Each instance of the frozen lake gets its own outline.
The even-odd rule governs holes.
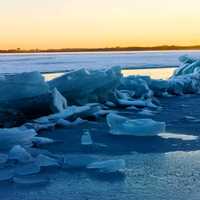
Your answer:
[[[120,66],[124,68],[150,68],[171,67],[175,67],[179,65],[178,57],[182,55],[187,54],[193,57],[200,57],[200,51],[149,51],[137,52],[131,51],[133,52],[110,52],[74,53],[49,53],[27,54],[0,54],[0,73],[15,73],[32,71],[36,70],[42,72],[54,72],[63,71],[81,68],[83,67],[91,69],[104,68],[115,66]]]

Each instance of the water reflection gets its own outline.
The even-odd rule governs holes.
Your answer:
[[[155,68],[153,69],[130,69],[122,70],[122,72],[123,76],[138,75],[145,75],[149,76],[154,79],[168,79],[173,73],[175,69],[175,68]],[[58,73],[54,73],[44,74],[45,80],[48,81],[58,77],[64,74],[65,73],[62,72]]]
[[[129,70],[131,69],[126,70],[122,70],[122,72],[124,76],[137,75],[145,75],[149,76],[154,79],[168,79],[173,73],[175,69],[176,68],[159,68],[155,69],[141,69]]]
[[[60,76],[64,74],[63,72],[61,73],[53,73],[45,74],[43,75],[45,79],[45,81],[49,81]]]

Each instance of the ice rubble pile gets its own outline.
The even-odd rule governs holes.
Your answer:
[[[200,88],[200,61],[190,58],[187,56],[183,56],[179,59],[183,64],[176,70],[171,78],[167,80],[154,80],[146,76],[137,76],[121,77],[120,68],[116,67],[106,70],[91,70],[81,69],[64,74],[64,75],[46,83],[40,73],[35,72],[4,76],[0,77],[0,90],[1,94],[0,101],[0,112],[8,108],[26,113],[37,113],[40,117],[30,121],[17,128],[4,128],[0,129],[0,148],[4,153],[0,153],[0,181],[11,180],[16,183],[25,185],[30,184],[41,184],[49,182],[40,176],[30,177],[27,176],[39,174],[44,168],[81,169],[103,173],[111,173],[120,172],[124,173],[126,168],[125,161],[120,159],[112,160],[100,160],[94,156],[82,154],[78,155],[55,155],[47,151],[38,148],[43,145],[47,145],[59,142],[52,139],[38,136],[40,131],[52,129],[59,127],[70,128],[88,122],[87,119],[95,119],[101,116],[106,116],[106,120],[110,130],[110,134],[118,136],[159,136],[165,138],[175,137],[175,134],[165,134],[165,123],[152,120],[153,119],[132,119],[118,115],[113,109],[124,108],[136,111],[143,116],[151,116],[155,114],[159,107],[159,102],[155,97],[175,95],[180,95],[190,93],[198,93]],[[94,142],[89,131],[85,131],[80,140],[81,147],[92,147],[105,148],[108,146]],[[188,139],[196,139],[194,136]],[[46,116],[42,116],[44,112]]]
[[[180,67],[176,70],[175,69],[174,75],[177,76],[189,74],[196,73],[200,72],[200,60],[192,58],[186,55],[182,55],[184,56],[180,56],[179,61],[182,63]]]
[[[59,77],[48,82],[49,86],[51,89],[56,88],[60,91],[63,96],[72,104],[76,104],[83,105],[89,102],[100,102],[105,101],[106,97],[107,99],[107,94],[108,94],[115,88],[116,88],[120,81],[122,75],[121,74],[121,69],[118,67],[114,67],[106,70],[92,70],[80,69],[75,71],[69,72],[60,77]]]
[[[156,97],[174,95],[178,95],[198,93],[200,92],[200,60],[196,60],[187,56],[182,56],[181,55],[180,60],[182,63],[179,68],[176,69],[172,77],[167,80],[154,80],[147,76],[132,76],[124,77],[121,79],[121,83],[119,87],[117,89],[122,93],[120,96],[121,98],[123,94],[123,99],[126,98],[126,100],[130,100],[130,97],[134,98],[151,99],[155,96]]]
[[[70,105],[84,105],[90,102],[105,102],[109,94],[120,84],[120,80],[122,76],[119,67],[115,67],[105,70],[91,70],[81,69],[67,73],[62,76],[55,79],[49,82],[45,82],[43,76],[38,72],[23,73],[19,74],[2,76],[0,80],[0,126],[5,124],[8,119],[4,116],[8,116],[9,110],[11,115],[11,122],[20,112],[20,114],[17,120],[23,120],[22,117],[26,118],[30,116],[34,117],[46,115],[52,113],[62,112],[67,107],[67,103]],[[13,124],[9,125],[7,122],[7,126],[13,126]],[[14,115],[15,111],[18,114]]]
[[[180,67],[175,71],[173,76],[167,80],[154,80],[147,76],[134,76],[122,77],[122,75],[119,67],[115,67],[105,70],[91,70],[81,69],[69,72],[46,83],[40,72],[34,72],[2,76],[0,80],[0,93],[2,94],[0,97],[0,126],[14,126],[8,124],[9,120],[7,116],[11,113],[10,121],[14,121],[13,118],[17,118],[17,120],[23,120],[20,118],[27,118],[27,114],[32,116],[42,116],[54,113],[61,113],[66,109],[68,105],[85,105],[89,103],[100,103],[101,107],[116,108],[129,108],[136,109],[144,108],[157,109],[159,103],[155,97],[195,93],[199,93],[200,87],[200,75],[199,71],[200,67],[200,60],[196,60],[187,56],[183,56],[179,58],[182,63]],[[101,109],[95,115],[107,115],[106,109]],[[18,112],[22,115],[13,114]],[[62,119],[59,124],[63,124]]]

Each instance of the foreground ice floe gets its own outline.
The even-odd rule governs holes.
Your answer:
[[[159,134],[160,133],[165,132],[165,126],[166,126],[164,122],[158,122],[151,119],[129,119],[129,118],[114,114],[109,114],[107,117],[107,123],[110,128],[110,133],[114,135],[121,135],[140,136],[154,136]]]

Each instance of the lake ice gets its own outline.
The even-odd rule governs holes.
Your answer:
[[[200,51],[164,51],[136,52],[132,51],[130,52],[105,52],[83,53],[49,53],[27,54],[0,54],[0,73],[6,73],[27,72],[31,71],[50,72],[66,70],[77,69],[83,67],[93,69],[98,68],[106,68],[114,66],[120,66],[124,68],[133,68],[156,67],[163,67],[176,66],[180,64],[178,58],[182,55],[187,54],[193,57],[200,57]]]

